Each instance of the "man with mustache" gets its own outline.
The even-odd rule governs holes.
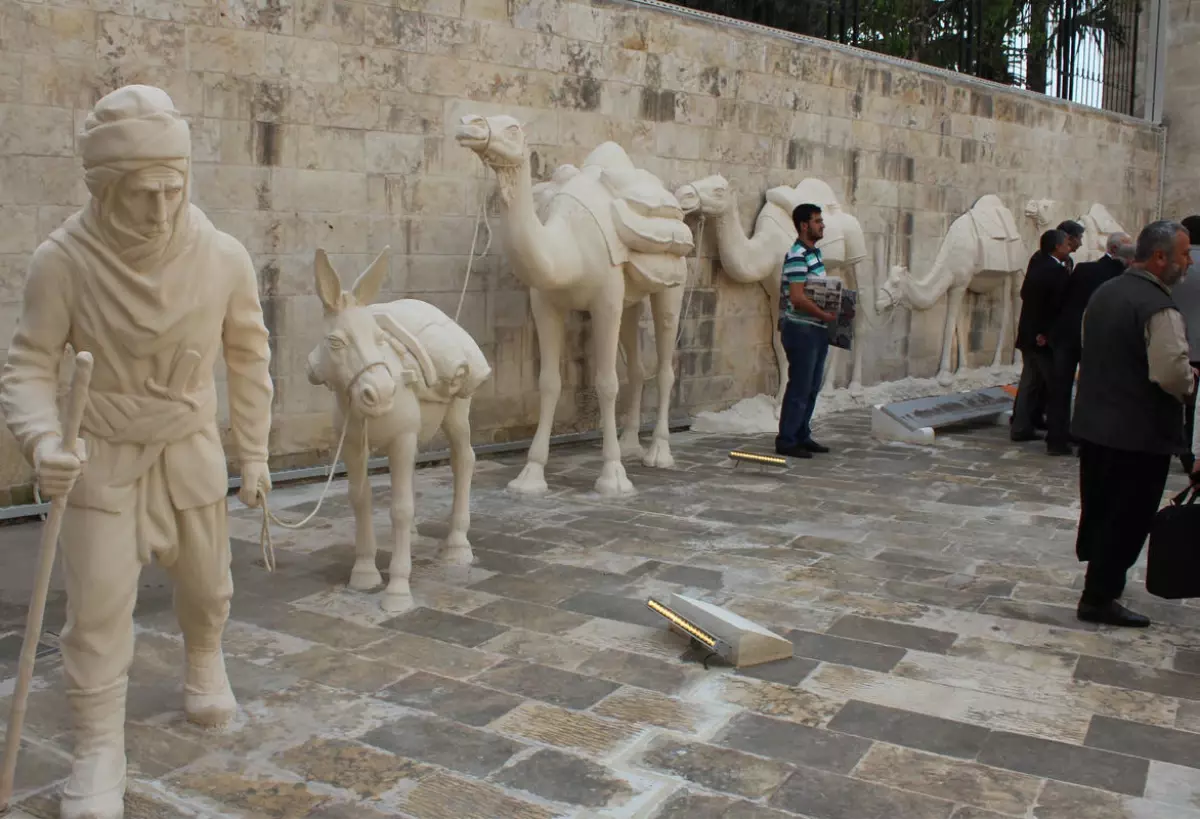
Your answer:
[[[186,646],[184,709],[190,721],[212,727],[232,719],[237,706],[225,671],[221,642],[233,590],[226,513],[227,469],[218,429],[214,366],[220,354],[227,365],[230,417],[243,477],[242,500],[253,506],[270,488],[267,444],[273,388],[268,372],[269,350],[254,267],[243,245],[216,228],[189,200],[191,158],[189,129],[165,91],[132,84],[100,98],[86,120],[80,142],[90,201],[44,241],[31,259],[21,315],[0,380],[0,408],[34,470],[44,497],[67,496],[60,551],[68,600],[61,649],[75,736],[74,764],[60,801],[63,819],[116,819],[122,816],[126,774],[124,727],[128,673],[134,650],[133,614],[141,568],[155,558],[173,578],[175,608]],[[56,400],[59,366],[66,346],[93,354],[95,364],[78,452],[65,452]]]
[[[1076,542],[1077,558],[1088,563],[1084,589],[1077,609],[1080,620],[1120,626],[1146,627],[1150,619],[1128,610],[1118,602],[1125,588],[1127,571],[1137,561],[1162,498],[1172,457],[1183,449],[1183,407],[1197,376],[1191,366],[1183,318],[1170,293],[1189,265],[1189,233],[1177,222],[1161,220],[1147,225],[1137,237],[1134,260],[1127,270],[1099,287],[1088,302],[1083,321],[1079,383],[1071,432],[1080,442],[1081,511]]]

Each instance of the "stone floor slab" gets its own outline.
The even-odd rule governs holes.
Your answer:
[[[879,740],[911,748],[964,759],[974,759],[982,749],[991,731],[983,727],[859,701],[851,700],[827,724],[830,730]]]
[[[444,464],[416,472],[420,537],[414,543],[412,586],[421,608],[394,617],[379,608],[379,593],[347,590],[354,527],[344,481],[337,481],[313,526],[277,533],[278,572],[266,573],[259,555],[260,512],[230,501],[236,590],[224,651],[240,710],[229,730],[209,734],[186,724],[181,713],[182,645],[166,573],[148,566],[139,590],[129,709],[130,819],[293,816],[297,819],[596,819],[631,815],[699,819],[999,819],[1199,819],[1194,739],[1200,735],[1200,606],[1151,599],[1143,591],[1144,559],[1131,571],[1128,598],[1156,621],[1138,633],[1078,623],[1073,614],[1082,575],[1072,547],[1078,514],[1077,463],[1011,444],[1001,426],[945,430],[930,447],[899,446],[870,439],[868,412],[822,418],[818,433],[835,451],[779,472],[732,470],[728,449],[771,443],[729,435],[673,434],[674,470],[626,464],[639,493],[628,499],[601,499],[592,488],[601,461],[597,444],[557,448],[546,473],[553,492],[544,498],[515,498],[504,489],[524,464],[524,452],[478,460],[472,492],[473,567],[449,569],[434,558],[452,504],[453,480]],[[65,598],[55,579],[26,727],[30,749],[21,762],[22,812],[53,818],[72,739],[56,645],[65,617]],[[738,673],[718,665],[709,669],[644,601],[683,590],[794,637],[798,656]],[[6,527],[0,552],[0,711],[6,707],[40,528],[37,522]],[[276,487],[271,507],[303,517],[323,488],[315,485]],[[387,529],[388,475],[372,475],[376,524]],[[1187,481],[1175,470],[1168,493]],[[1031,803],[1031,781],[1044,783]]]
[[[1149,765],[1149,760],[1004,732],[994,732],[989,737],[978,758],[982,763],[1035,776],[1136,796],[1141,795],[1145,788]]]

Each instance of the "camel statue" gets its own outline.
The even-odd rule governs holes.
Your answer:
[[[869,276],[860,280],[855,265],[867,257],[864,233],[857,219],[843,210],[831,188],[819,179],[807,178],[794,187],[782,186],[769,189],[756,221],[752,239],[746,236],[739,212],[737,198],[725,177],[714,175],[681,186],[675,194],[687,214],[696,211],[716,220],[716,233],[722,268],[731,279],[742,284],[758,282],[767,294],[772,316],[772,335],[779,374],[776,410],[781,406],[787,382],[787,359],[777,330],[780,307],[780,279],[784,257],[797,238],[791,215],[796,206],[803,203],[815,204],[822,208],[826,228],[825,236],[818,245],[829,274],[842,277],[847,287],[856,289],[863,284],[869,284]],[[855,320],[855,339],[849,388],[852,393],[860,392],[863,340],[868,331],[868,312],[874,304],[866,304],[860,289],[859,307]],[[824,390],[832,389],[837,366],[828,364],[825,371]]]
[[[1025,206],[1025,215],[1033,220],[1039,234],[1067,218],[1073,218],[1084,226],[1085,231],[1081,246],[1071,255],[1077,264],[1097,260],[1105,254],[1108,237],[1113,233],[1126,232],[1103,204],[1093,203],[1087,213],[1078,217],[1069,217],[1061,214],[1066,210],[1053,199],[1028,200]]]
[[[449,532],[438,556],[443,562],[465,566],[474,560],[467,534],[470,521],[470,487],[475,462],[469,420],[472,393],[491,375],[491,369],[477,343],[458,325],[435,306],[412,298],[371,305],[386,275],[385,249],[346,293],[324,250],[316,251],[315,270],[317,292],[324,308],[327,334],[308,357],[308,378],[311,384],[327,386],[337,397],[333,428],[346,428],[344,454],[356,527],[356,558],[349,582],[350,589],[369,590],[383,583],[376,562],[376,545],[366,458],[372,445],[388,451],[392,488],[391,517],[395,542],[390,562],[389,581],[380,604],[385,611],[394,612],[411,609],[411,539],[415,530],[413,479],[418,443],[426,443],[440,427],[449,441],[454,490]]]
[[[883,284],[877,288],[876,308],[879,313],[901,304],[917,310],[929,310],[946,294],[947,309],[943,333],[943,344],[937,379],[942,386],[950,386],[955,379],[950,366],[952,344],[957,336],[959,369],[966,363],[966,333],[960,325],[963,299],[967,290],[978,294],[991,293],[999,286],[1003,286],[1003,316],[992,367],[1000,368],[1003,346],[1011,325],[1015,298],[1014,284],[1026,266],[1027,256],[1012,213],[995,194],[986,194],[976,201],[969,211],[955,219],[942,242],[932,267],[923,277],[915,278],[903,266],[893,266]]]
[[[669,444],[669,407],[674,382],[673,357],[693,239],[677,199],[650,172],[635,168],[623,148],[609,141],[592,150],[580,167],[567,164],[558,168],[549,182],[533,186],[524,130],[513,117],[466,115],[455,133],[459,144],[477,153],[497,174],[501,200],[506,212],[505,233],[515,275],[531,288],[530,299],[542,362],[539,377],[540,409],[537,429],[523,470],[507,487],[520,494],[539,495],[548,491],[544,473],[553,418],[561,390],[560,366],[566,313],[580,310],[590,314],[594,336],[595,380],[600,405],[604,464],[594,487],[603,496],[629,495],[635,491],[620,460],[623,454],[640,454],[647,466],[667,468],[674,466]],[[650,447],[643,454],[638,438],[643,380],[639,344],[639,322],[647,295],[653,311],[657,352],[658,413]],[[629,393],[623,436],[618,440],[615,414],[618,344],[626,355]]]

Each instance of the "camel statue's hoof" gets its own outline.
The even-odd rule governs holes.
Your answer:
[[[598,479],[595,484],[595,489],[603,497],[626,497],[636,494],[636,490],[627,477],[624,467],[620,462],[606,462]]]
[[[859,398],[863,396],[865,392],[864,388],[861,382],[853,381],[848,386],[848,391],[850,395],[856,398]]]
[[[459,566],[467,566],[473,563],[474,558],[472,549],[469,543],[465,545],[458,543],[453,543],[448,539],[441,547],[437,554],[437,559],[442,563]]]
[[[674,468],[675,462],[670,449],[669,441],[665,439],[655,438],[652,442],[643,459],[643,465],[656,468]]]
[[[361,566],[356,565],[352,571],[348,585],[350,589],[358,591],[367,591],[382,585],[383,581],[382,575],[376,566],[372,563]]]
[[[946,387],[953,386],[955,379],[955,374],[949,371],[944,370],[939,372],[936,378],[937,382],[940,386]]]
[[[415,607],[415,601],[410,591],[400,591],[394,592],[389,590],[384,592],[381,598],[380,604],[383,611],[390,613],[402,613],[410,610]]]
[[[507,485],[508,490],[516,494],[531,496],[541,496],[547,494],[548,487],[544,477],[544,468],[541,464],[527,463],[520,474]]]

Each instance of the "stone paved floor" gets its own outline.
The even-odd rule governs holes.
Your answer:
[[[1002,819],[1200,819],[1200,609],[1150,599],[1134,580],[1128,596],[1157,621],[1147,633],[1093,628],[1072,617],[1081,575],[1073,556],[1076,461],[1045,458],[1039,445],[1012,446],[994,426],[948,434],[933,448],[871,442],[865,416],[852,413],[823,421],[819,432],[837,451],[782,473],[732,467],[724,454],[741,440],[689,434],[675,436],[678,471],[628,470],[642,492],[631,501],[603,501],[590,491],[599,461],[594,446],[553,452],[551,498],[518,501],[502,491],[523,457],[478,462],[472,537],[478,564],[457,574],[432,563],[433,539],[418,544],[413,588],[420,608],[394,618],[379,610],[376,595],[347,592],[353,526],[341,483],[313,528],[280,541],[279,571],[268,576],[259,557],[256,516],[243,509],[234,514],[236,602],[226,639],[229,670],[241,707],[236,725],[216,735],[189,728],[180,711],[181,646],[161,572],[147,571],[137,614],[138,642],[129,709],[130,817],[224,817],[478,819],[653,817],[660,819]],[[645,597],[677,590],[699,595],[790,635],[795,658],[742,671],[704,668],[644,605]],[[19,779],[23,809],[34,817],[57,817],[53,798],[68,768],[65,706],[52,634],[38,671]],[[37,525],[0,530],[0,614],[10,632],[0,640],[6,695],[11,691]],[[418,513],[425,535],[436,535],[449,508],[449,470],[441,466],[418,474]],[[295,518],[310,508],[319,486],[276,492],[277,511]],[[376,519],[387,542],[386,475],[376,495]],[[56,634],[64,618],[61,593],[53,595],[46,625]]]

